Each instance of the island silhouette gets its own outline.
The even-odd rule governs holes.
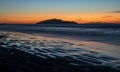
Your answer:
[[[60,19],[54,18],[50,19],[49,19],[37,22],[33,24],[17,24],[11,23],[13,24],[9,23],[1,23],[0,26],[34,26],[47,27],[69,27],[82,28],[120,28],[120,24],[118,23],[112,23],[100,22],[96,22],[82,23],[78,23],[74,21],[68,21]]]
[[[42,27],[44,26],[45,27],[80,27],[78,28],[83,27],[84,28],[85,27],[89,28],[87,27],[92,28],[120,28],[120,24],[114,23],[107,23],[97,22],[83,23],[79,23],[72,21],[67,21],[60,19],[55,18],[51,19],[40,21],[34,24]]]
[[[55,19],[50,19],[38,22],[35,24],[79,24],[73,21],[65,21],[61,19],[59,19],[53,18]]]

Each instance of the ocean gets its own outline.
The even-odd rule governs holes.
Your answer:
[[[54,39],[61,40],[74,43],[78,45],[80,48],[94,51],[99,52],[105,53],[105,54],[119,58],[120,58],[120,28],[103,28],[105,27],[101,28],[92,28],[86,27],[88,28],[76,27],[43,27],[36,25],[1,25],[0,27],[0,31],[1,31],[18,32],[30,34],[36,36],[44,37],[45,39],[49,38],[50,39]]]

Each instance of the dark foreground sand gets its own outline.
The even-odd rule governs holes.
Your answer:
[[[32,55],[28,53],[17,50],[13,48],[9,49],[3,48],[5,47],[0,47],[0,72],[120,72],[116,70],[106,66],[93,66],[83,62],[80,62],[85,64],[85,66],[78,66],[80,67],[74,66],[70,66],[66,60],[65,58],[48,59],[47,60],[45,59],[43,59],[34,55]],[[11,53],[15,53],[13,54],[11,56]]]
[[[16,40],[14,37],[12,41],[12,35],[10,39],[9,36],[10,33],[6,34],[1,34],[0,39],[0,72],[119,72],[119,61],[117,62],[116,59],[111,58],[107,57],[103,57],[101,56],[102,59],[101,60],[97,60],[101,57],[92,56],[88,54],[74,55],[71,54],[74,50],[70,51],[70,49],[68,49],[69,51],[68,52],[62,51],[62,49],[57,48],[57,50],[52,50],[48,48],[48,49],[45,48],[41,49],[42,47],[46,47],[45,46],[43,43],[39,43],[41,44],[41,48],[40,49],[33,48],[35,49],[30,48],[30,46],[26,46],[31,40]],[[111,60],[115,61],[117,63],[115,64],[114,63],[108,63],[108,65],[104,64],[101,63],[103,62],[99,62],[103,59],[106,63],[106,61],[110,62]],[[19,44],[23,42],[26,41],[28,41],[24,43],[27,44],[25,45],[20,46]],[[26,36],[22,35],[24,36],[22,37],[26,39]],[[64,43],[61,44],[67,44],[67,45],[69,44],[64,42]],[[32,45],[37,44],[35,43],[31,43]],[[38,50],[37,51],[36,53],[34,49]],[[118,65],[115,69],[115,66],[117,64]],[[58,47],[55,44],[53,47],[55,46]],[[16,34],[17,38],[18,37],[17,35],[19,34]],[[34,39],[32,38],[30,37],[30,39]],[[16,43],[16,42],[20,42],[20,43]],[[52,44],[50,41],[49,44],[50,42],[52,46]],[[46,41],[45,45],[47,43]],[[55,42],[54,42],[54,43],[58,44]],[[67,53],[70,52],[72,52],[71,53]],[[49,55],[46,55],[47,53]],[[62,56],[63,53],[64,56]],[[113,66],[109,66],[112,65],[114,65]],[[57,55],[58,54],[59,54],[61,55]],[[27,38],[29,38],[28,36]],[[72,45],[71,43],[70,45]],[[93,51],[92,53],[94,53]],[[45,52],[46,54],[44,54]],[[87,56],[84,56],[85,55]],[[86,57],[88,58],[85,58]]]

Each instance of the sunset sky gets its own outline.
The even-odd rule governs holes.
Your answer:
[[[54,18],[56,18],[71,21],[75,21],[79,23],[97,22],[105,22],[120,23],[120,0],[0,0],[0,23],[19,23],[17,24],[26,23],[30,23],[30,24],[38,22],[44,20]]]

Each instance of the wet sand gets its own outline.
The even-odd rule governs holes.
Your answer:
[[[115,57],[104,54],[101,54],[101,52],[97,52],[90,49],[84,48],[84,43],[77,44],[79,43],[78,41],[78,43],[74,41],[70,41],[55,39],[44,37],[37,36],[33,36],[28,34],[21,33],[5,32],[0,32],[0,35],[2,35],[0,41],[0,67],[1,72],[67,72],[65,71],[72,72],[111,72],[119,72],[120,63],[120,59]],[[89,44],[88,42],[87,44]]]

